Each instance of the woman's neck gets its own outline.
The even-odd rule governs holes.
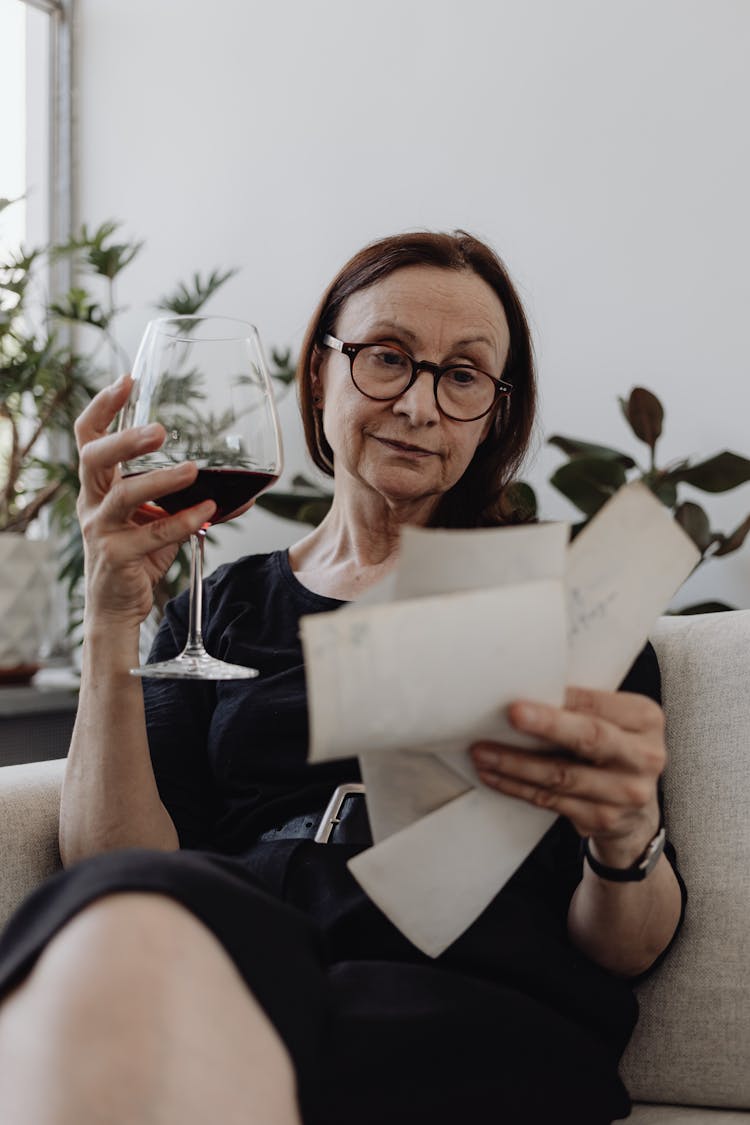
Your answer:
[[[398,555],[401,527],[407,524],[426,524],[435,504],[394,508],[383,502],[377,507],[381,510],[364,512],[359,507],[353,512],[347,512],[344,504],[335,496],[331,509],[321,524],[291,548],[289,554],[291,568],[300,582],[316,593],[345,600],[354,600],[392,571]]]

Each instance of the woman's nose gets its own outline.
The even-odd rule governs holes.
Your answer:
[[[434,376],[429,371],[422,371],[408,390],[396,400],[393,405],[394,413],[406,415],[413,426],[432,424],[439,421],[440,415],[435,398],[434,387]]]

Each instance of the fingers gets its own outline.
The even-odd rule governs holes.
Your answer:
[[[663,713],[650,699],[634,694],[590,691],[573,687],[567,694],[564,708],[519,700],[507,710],[513,726],[546,742],[551,748],[537,753],[493,742],[477,743],[470,752],[482,782],[506,794],[568,817],[581,835],[624,835],[657,809],[657,780],[666,762]]]
[[[97,393],[76,420],[74,429],[79,449],[88,442],[105,434],[114,419],[127,400],[132,386],[132,377],[124,374],[118,381]]]
[[[510,778],[480,773],[483,782],[491,788],[568,818],[572,823],[579,835],[595,837],[627,834],[635,823],[655,806],[656,798],[653,787],[646,800],[639,801],[638,805],[616,804],[609,801],[598,801],[549,788],[535,786]]]
[[[209,500],[171,516],[159,516],[155,511],[154,518],[142,523],[140,527],[121,530],[110,535],[107,540],[107,548],[111,563],[116,560],[120,564],[145,557],[167,546],[180,544],[207,524],[216,509],[215,503]]]
[[[610,692],[593,692],[571,688],[563,708],[523,701],[512,704],[508,710],[509,719],[517,729],[541,738],[552,747],[563,748],[595,766],[619,765],[627,769],[659,775],[666,764],[663,733],[664,723],[662,709],[646,697],[633,694]]]
[[[177,465],[121,477],[112,484],[99,506],[103,529],[120,527],[142,506],[184,489],[194,482],[198,471],[194,462],[184,462]],[[155,514],[162,516],[166,514],[162,511]]]
[[[557,798],[573,798],[587,802],[599,802],[623,808],[637,808],[645,806],[653,796],[654,780],[651,776],[611,769],[602,770],[568,759],[546,753],[541,754],[490,744],[478,744],[472,756],[483,781],[493,787],[538,804],[552,807]]]
[[[162,446],[165,436],[165,430],[158,423],[117,433],[93,437],[80,447],[80,459],[79,472],[82,489],[93,501],[106,494],[117,474],[118,467],[121,462],[156,451]]]
[[[566,690],[565,707],[570,710],[603,718],[615,723],[625,730],[639,731],[649,729],[664,730],[664,715],[661,707],[653,700],[645,696],[633,693],[618,691],[600,691],[572,686]]]

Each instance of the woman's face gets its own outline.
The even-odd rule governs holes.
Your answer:
[[[422,371],[410,389],[396,401],[372,401],[361,394],[351,381],[349,358],[327,348],[313,376],[314,389],[322,396],[324,433],[334,453],[336,490],[364,490],[381,495],[390,505],[425,505],[425,517],[443,494],[460,479],[492,423],[492,415],[472,422],[458,422],[443,416],[435,405],[433,374]],[[335,335],[346,342],[396,344],[416,359],[443,365],[450,362],[472,365],[500,378],[511,341],[502,302],[488,284],[474,273],[420,265],[405,267],[347,299],[334,328]]]

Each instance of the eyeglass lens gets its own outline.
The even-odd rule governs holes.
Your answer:
[[[397,397],[407,386],[412,376],[412,362],[406,354],[398,350],[380,345],[373,345],[362,348],[352,362],[352,375],[359,390],[371,398],[385,400]],[[473,419],[488,411],[494,402],[496,393],[495,384],[490,376],[474,368],[462,366],[445,370],[437,383],[437,399],[440,410],[457,419]]]

